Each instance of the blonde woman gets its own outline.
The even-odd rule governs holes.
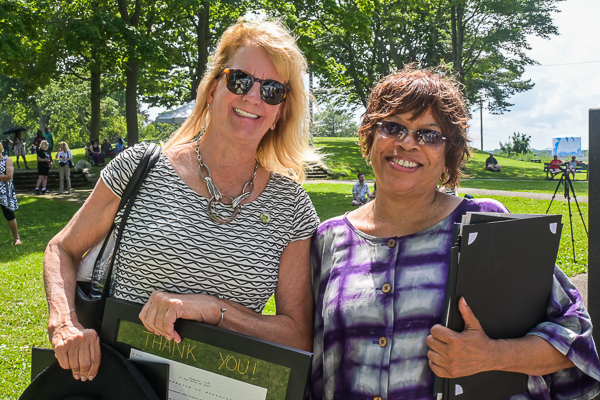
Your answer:
[[[260,338],[307,350],[312,348],[312,310],[310,280],[309,241],[319,222],[309,198],[298,182],[304,178],[303,164],[320,159],[309,146],[308,117],[308,93],[303,84],[306,62],[290,33],[277,22],[240,22],[226,29],[199,88],[194,112],[168,142],[157,164],[145,179],[125,227],[121,245],[116,257],[112,297],[145,304],[139,317],[147,329],[179,342],[181,336],[173,329],[176,318],[197,320]],[[77,380],[93,379],[99,368],[98,336],[95,331],[85,329],[77,322],[73,304],[77,267],[82,255],[106,234],[114,220],[123,190],[147,146],[142,144],[131,147],[120,154],[102,171],[100,180],[91,196],[69,224],[48,245],[45,258],[45,283],[49,306],[49,335],[61,366],[70,369]],[[278,307],[275,316],[264,316],[260,313],[273,293]]]
[[[53,164],[52,159],[48,150],[49,148],[47,140],[43,140],[40,145],[38,152],[37,150],[38,173],[39,177],[36,186],[35,193],[36,195],[49,193],[46,188],[48,178],[50,169]],[[42,187],[40,192],[40,186]]]
[[[71,194],[71,188],[70,173],[71,163],[73,159],[72,154],[66,142],[62,141],[59,144],[59,150],[56,155],[55,158],[59,160],[60,189],[58,194],[62,194],[64,191],[64,181],[66,178],[67,188],[67,194]]]
[[[0,208],[4,217],[7,221],[13,236],[13,245],[22,245],[18,231],[18,227],[14,212],[19,208],[13,181],[13,177],[14,167],[11,159],[7,156],[0,156]],[[4,149],[2,144],[0,144],[0,154],[3,154]]]

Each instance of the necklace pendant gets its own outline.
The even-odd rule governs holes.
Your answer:
[[[260,216],[261,222],[266,224],[271,222],[271,217],[268,213],[264,212],[262,212]]]

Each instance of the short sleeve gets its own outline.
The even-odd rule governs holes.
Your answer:
[[[304,189],[300,185],[296,185],[296,200],[293,218],[293,233],[291,238],[291,242],[310,238],[317,228],[320,222],[320,220],[310,198]]]
[[[129,181],[133,175],[137,166],[140,162],[149,144],[143,143],[131,147],[128,149],[118,154],[101,172],[101,176],[102,180],[107,186],[117,197],[121,198]]]

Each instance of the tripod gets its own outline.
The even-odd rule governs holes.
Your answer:
[[[579,213],[583,225],[587,236],[589,236],[587,228],[579,205],[572,182],[570,178],[569,172],[565,167],[561,167],[562,174],[553,195],[547,210],[546,213],[547,215],[561,185],[564,185],[564,196],[567,200],[568,204],[569,216],[571,238],[572,246],[573,258],[573,262],[576,262],[575,255],[575,250],[573,228],[572,218],[571,203],[571,198],[570,194],[572,193],[573,197]]]

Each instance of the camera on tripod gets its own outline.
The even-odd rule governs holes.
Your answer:
[[[569,167],[567,163],[558,166],[561,172],[560,180],[557,185],[547,210],[546,211],[547,215],[558,191],[564,184],[564,196],[567,200],[569,213],[569,218],[571,234],[571,239],[573,254],[573,261],[576,262],[575,255],[575,247],[573,229],[571,205],[571,194],[576,204],[583,225],[587,236],[589,234],[576,196],[574,187],[569,175],[572,171]]]

